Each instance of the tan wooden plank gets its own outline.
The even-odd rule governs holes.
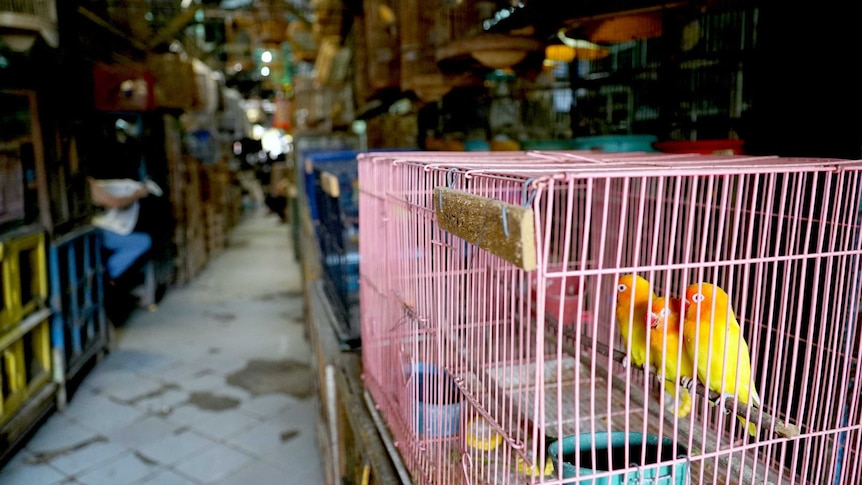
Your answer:
[[[338,177],[328,172],[321,172],[320,177],[320,181],[323,192],[330,196],[334,198],[338,198],[340,194],[340,189]]]
[[[434,194],[434,205],[438,224],[443,229],[527,271],[536,270],[536,254],[534,216],[532,209],[506,203],[499,200],[474,195],[442,187],[437,187]]]

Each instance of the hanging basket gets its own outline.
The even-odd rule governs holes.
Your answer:
[[[437,63],[469,56],[486,68],[499,69],[509,68],[523,61],[530,52],[537,51],[543,49],[543,44],[537,40],[529,37],[498,34],[485,34],[474,37],[456,40],[438,49],[436,53]]]
[[[661,14],[653,12],[640,14],[613,17],[604,19],[584,28],[590,41],[597,43],[612,44],[659,37],[663,34]]]

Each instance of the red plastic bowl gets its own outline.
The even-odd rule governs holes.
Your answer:
[[[578,278],[570,277],[566,279],[566,287],[561,299],[560,294],[561,287],[563,280],[560,278],[551,278],[546,280],[545,299],[545,313],[556,320],[562,308],[562,324],[572,324],[577,322],[577,312],[580,296],[577,292],[579,283]],[[537,288],[538,280],[534,277],[531,287],[532,299],[536,302],[537,294]]]
[[[655,149],[665,153],[671,153],[678,154],[689,153],[715,155],[740,155],[744,153],[742,149],[745,140],[731,139],[724,139],[722,140],[675,141],[655,142],[653,145]]]

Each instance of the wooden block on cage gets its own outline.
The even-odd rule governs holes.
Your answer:
[[[340,194],[339,180],[335,175],[328,172],[321,172],[320,177],[320,182],[322,191],[331,197],[338,198]]]
[[[513,205],[498,200],[470,194],[442,187],[435,188],[434,201],[437,221],[441,228],[527,271],[536,269],[536,254],[534,216],[531,208]]]

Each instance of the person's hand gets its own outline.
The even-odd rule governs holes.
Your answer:
[[[136,199],[140,199],[148,196],[149,192],[146,186],[142,185],[141,187],[137,188],[133,194],[133,195]]]

